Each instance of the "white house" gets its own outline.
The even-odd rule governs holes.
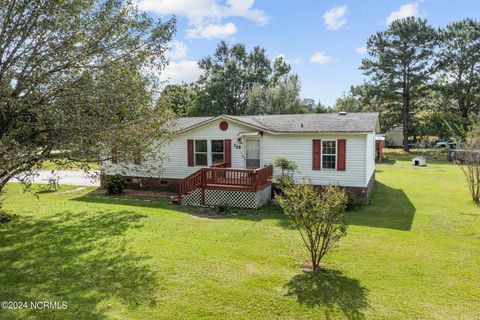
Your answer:
[[[299,167],[293,176],[297,181],[308,177],[314,185],[338,184],[355,193],[364,200],[368,199],[374,179],[375,165],[375,134],[379,129],[377,113],[326,113],[321,114],[268,115],[250,116],[187,117],[178,119],[174,129],[176,133],[172,141],[161,150],[167,156],[163,163],[164,172],[162,177],[148,175],[142,168],[142,164],[122,163],[121,167],[128,170],[120,170],[120,165],[105,161],[102,165],[102,174],[106,176],[121,172],[129,181],[150,187],[165,184],[175,187],[179,192],[179,202],[186,204],[220,204],[224,203],[236,206],[257,207],[270,198],[270,179],[272,169],[269,165],[275,157],[285,157],[296,162]],[[274,168],[274,175],[279,174],[278,168]]]

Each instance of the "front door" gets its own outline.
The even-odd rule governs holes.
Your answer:
[[[246,167],[247,169],[254,168],[259,168],[260,166],[260,140],[258,139],[247,139],[246,142]]]

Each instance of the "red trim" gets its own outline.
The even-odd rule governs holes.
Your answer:
[[[222,121],[221,123],[220,121],[219,127],[222,131],[226,131],[228,128],[228,123],[226,121]]]
[[[248,191],[264,190],[265,186],[271,183],[271,178],[273,174],[273,167],[270,165],[259,169],[241,169],[219,168],[202,168],[196,172],[179,181],[178,188],[178,199],[181,199],[182,196],[197,188],[213,188],[228,189]]]
[[[315,170],[321,170],[321,140],[319,139],[314,139],[312,145],[312,169]]]
[[[224,162],[226,163],[226,167],[231,167],[231,158],[232,152],[231,147],[232,149],[231,140],[232,139],[225,139],[224,142]]]
[[[338,139],[337,142],[337,171],[345,171],[346,167],[346,139]]]
[[[188,163],[189,168],[194,166],[194,140],[190,139],[188,139],[187,142]]]

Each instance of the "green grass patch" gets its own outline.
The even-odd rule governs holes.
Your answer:
[[[298,233],[276,207],[220,218],[208,218],[194,210],[177,206],[161,200],[88,195],[91,188],[65,193],[44,193],[37,196],[25,192],[17,184],[9,184],[4,194],[4,211],[17,216],[14,220],[0,226],[0,300],[15,301],[66,301],[69,307],[64,310],[0,310],[0,319],[27,318],[46,319],[386,319],[475,319],[480,313],[480,208],[470,200],[465,179],[459,168],[427,152],[427,167],[414,167],[410,165],[411,154],[387,150],[385,163],[377,165],[376,181],[371,204],[348,214],[349,233],[336,250],[325,258],[329,273],[317,275],[301,272],[301,266],[308,258]]]

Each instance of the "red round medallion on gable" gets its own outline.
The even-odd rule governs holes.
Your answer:
[[[220,121],[219,127],[222,131],[226,131],[228,128],[228,123],[226,121],[222,121],[221,123]]]

